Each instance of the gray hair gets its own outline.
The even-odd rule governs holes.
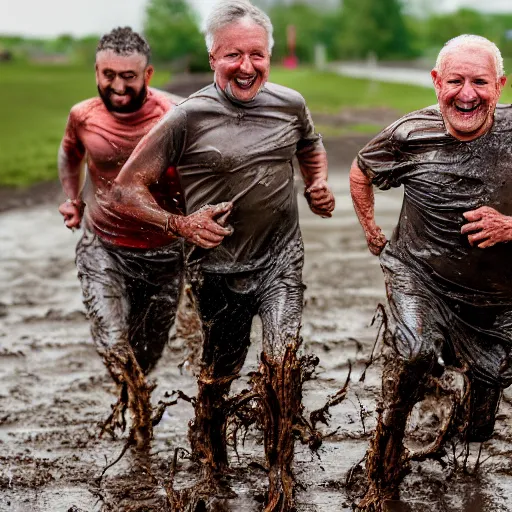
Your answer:
[[[102,36],[97,46],[96,53],[107,50],[111,50],[120,55],[129,55],[132,53],[139,53],[145,56],[149,64],[151,57],[151,50],[146,40],[138,33],[133,31],[131,27],[125,26],[127,27],[117,27],[110,32]]]
[[[438,55],[434,69],[438,72],[441,70],[444,60],[447,55],[455,50],[466,48],[466,49],[478,47],[489,51],[494,58],[497,77],[499,80],[504,74],[504,70],[503,59],[500,51],[496,45],[485,37],[469,34],[463,34],[448,41],[441,50]]]
[[[268,50],[270,54],[274,45],[273,32],[273,27],[268,15],[248,1],[244,0],[225,0],[216,5],[206,20],[205,39],[207,48],[209,53],[212,51],[216,32],[227,25],[244,20],[249,20],[265,29],[268,40]]]

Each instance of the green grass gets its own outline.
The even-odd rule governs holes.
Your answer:
[[[321,73],[305,68],[292,71],[277,67],[272,69],[270,80],[300,91],[312,112],[338,112],[344,108],[390,108],[396,110],[398,114],[404,114],[437,103],[433,88],[428,88],[345,77],[341,77],[335,74],[326,72]],[[512,78],[511,76],[500,99],[501,103],[512,103]]]
[[[48,65],[34,65],[9,63],[0,65],[0,110],[3,119],[0,125],[0,185],[23,186],[38,182],[56,179],[57,175],[56,157],[70,108],[76,103],[97,94],[93,67],[83,67]],[[163,85],[168,81],[169,76],[168,72],[157,72],[154,78],[154,84]]]
[[[15,63],[0,64],[0,111],[2,115],[0,126],[0,185],[23,186],[42,181],[53,180],[57,177],[56,155],[70,109],[75,103],[97,94],[93,67],[34,65]],[[303,94],[312,112],[336,113],[345,108],[370,108],[383,107],[395,109],[400,114],[435,103],[434,92],[425,88],[392,84],[387,84],[343,77],[328,73],[318,73],[310,69],[288,70],[277,67],[272,70],[270,80],[296,89]],[[325,136],[340,136],[349,132],[370,133],[378,131],[379,126],[372,124],[356,124],[338,127],[327,124],[318,127]],[[161,69],[155,73],[152,85],[161,87],[168,81],[169,73]],[[505,103],[512,102],[512,89],[508,85],[501,101]]]
[[[62,66],[32,66],[8,63],[0,66],[0,110],[2,114],[2,121],[0,125],[0,185],[26,185],[37,182],[55,179],[57,175],[56,157],[60,141],[62,137],[70,107],[77,102],[94,95],[96,91],[93,69]]]

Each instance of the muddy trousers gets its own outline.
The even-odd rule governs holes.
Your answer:
[[[422,354],[412,360],[404,360],[397,357],[388,360],[383,368],[382,385],[383,403],[379,412],[376,430],[367,455],[366,469],[370,486],[367,494],[361,505],[361,509],[380,511],[378,503],[382,503],[387,499],[399,499],[399,486],[408,469],[408,461],[404,443],[404,436],[408,418],[415,404],[424,398],[428,379],[432,375],[440,375],[443,371],[438,364],[434,354]],[[470,390],[469,409],[469,424],[464,436],[469,441],[483,441],[489,439],[492,434],[501,395],[501,389],[484,383],[469,375]],[[369,505],[366,509],[363,505]]]
[[[168,340],[170,329],[174,322],[180,292],[183,264],[181,243],[177,242],[157,250],[141,250],[116,247],[103,242],[93,233],[86,231],[77,245],[76,262],[87,314],[91,327],[92,336],[97,348],[114,380],[121,388],[121,402],[128,402],[134,416],[139,418],[140,422],[150,423],[150,391],[144,377],[157,363]]]
[[[262,369],[266,379],[267,396],[260,396],[261,409],[263,418],[266,454],[270,472],[270,493],[278,494],[281,501],[291,500],[293,478],[291,471],[293,459],[293,445],[292,424],[300,406],[300,400],[293,400],[294,393],[301,397],[300,381],[292,383],[281,370],[286,359],[296,360],[297,345],[303,305],[302,250],[296,259],[271,269],[248,273],[227,275],[202,273],[201,279],[193,284],[199,312],[204,332],[204,344],[202,358],[202,367],[198,382],[198,393],[194,420],[190,429],[190,440],[194,454],[215,472],[220,471],[227,466],[226,433],[228,394],[232,381],[237,378],[245,360],[250,343],[250,334],[253,317],[258,314],[262,320],[263,340]]]

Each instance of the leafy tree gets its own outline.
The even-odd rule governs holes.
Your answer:
[[[402,11],[403,7],[400,0],[343,0],[341,10],[340,29],[337,41],[337,48],[340,56],[346,58],[366,58],[369,53],[373,53],[380,59],[406,58],[414,56],[412,49],[411,40]]]
[[[465,8],[462,8],[453,13],[432,15],[427,21],[427,32],[428,44],[441,48],[443,44],[452,38],[465,33],[480,35],[488,37],[488,23],[485,15],[474,10]]]
[[[209,69],[207,55],[203,38],[198,26],[197,15],[185,0],[149,0],[146,10],[146,16],[144,26],[145,35],[152,49],[152,53],[156,61],[174,62],[181,61],[184,67],[191,69],[200,68]]]
[[[275,44],[273,52],[273,56],[275,60],[280,60],[288,54],[287,39],[287,30],[288,26],[294,26],[296,33],[296,45],[295,52],[300,62],[312,62],[314,57],[314,48],[316,43],[322,43],[329,47],[330,40],[325,30],[324,18],[325,13],[312,6],[304,2],[296,2],[290,5],[277,4],[268,11],[274,28],[274,34]]]

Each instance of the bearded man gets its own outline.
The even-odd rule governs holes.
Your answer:
[[[58,157],[59,174],[63,189],[69,199],[59,207],[67,228],[74,229],[83,224],[84,232],[76,248],[76,261],[86,310],[95,344],[114,380],[120,387],[120,400],[111,419],[112,427],[124,427],[124,410],[128,405],[134,418],[132,431],[138,446],[146,446],[152,435],[150,392],[145,376],[157,363],[166,344],[176,313],[183,268],[182,246],[179,240],[162,232],[152,230],[135,219],[128,221],[117,218],[98,204],[98,199],[106,195],[113,181],[139,141],[180,99],[148,87],[153,73],[148,44],[140,35],[127,27],[114,29],[100,39],[96,53],[96,80],[99,96],[79,103],[71,109]],[[167,168],[150,192],[164,211],[180,214],[183,208],[179,184],[174,168]],[[81,190],[82,167],[86,162],[88,172],[85,188]]]
[[[288,371],[297,365],[296,355],[303,302],[302,270],[304,254],[299,226],[292,159],[297,156],[305,183],[311,211],[328,218],[334,207],[334,198],[327,182],[327,160],[320,137],[316,134],[304,99],[295,91],[267,82],[273,41],[271,21],[261,10],[242,0],[232,0],[218,3],[207,20],[206,40],[211,68],[215,71],[214,83],[191,96],[170,112],[141,142],[114,182],[111,205],[117,214],[140,219],[159,227],[163,233],[174,233],[199,246],[190,257],[190,263],[198,267],[200,276],[195,285],[195,294],[205,336],[195,418],[189,435],[195,457],[216,472],[227,466],[226,435],[227,398],[232,381],[238,377],[249,348],[251,326],[254,315],[260,315],[263,327],[263,357],[267,368],[264,400],[270,407],[263,407],[261,420],[265,427],[265,444],[270,480],[268,510],[290,510],[293,505],[293,423],[300,411],[301,384],[292,380]],[[229,216],[219,218],[216,228],[198,222],[194,232],[182,230],[181,218],[160,209],[148,191],[170,165],[176,166],[184,191],[187,212],[197,212],[208,203],[227,202],[232,208]]]
[[[391,351],[386,360],[382,379],[383,407],[379,413],[377,429],[367,456],[368,493],[359,507],[363,510],[381,510],[385,499],[397,499],[408,453],[403,444],[404,431],[410,410],[424,395],[428,376],[440,376],[447,365],[456,366],[465,373],[470,384],[469,407],[470,422],[465,434],[466,441],[484,441],[492,435],[502,389],[512,383],[512,371],[509,360],[512,343],[512,245],[505,243],[512,240],[512,113],[510,106],[496,106],[505,81],[501,53],[493,43],[479,36],[463,35],[449,41],[440,52],[432,76],[439,104],[408,114],[377,135],[359,154],[351,169],[350,179],[353,202],[372,254],[380,256],[393,325]],[[398,224],[389,243],[375,222],[372,185],[384,190],[404,185],[404,200]]]

